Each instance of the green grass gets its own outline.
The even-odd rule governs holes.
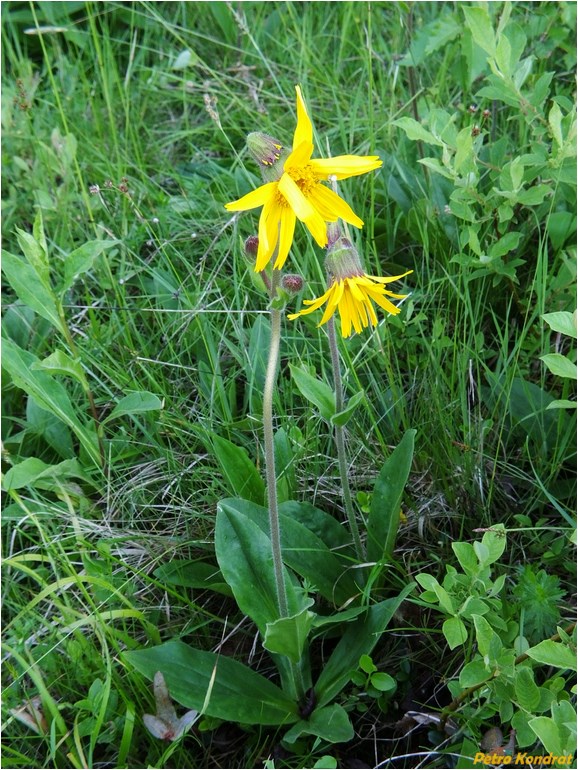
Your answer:
[[[434,45],[430,24],[465,24],[461,4],[441,3],[104,3],[3,3],[3,246],[19,254],[15,228],[31,232],[36,210],[42,211],[54,271],[63,273],[66,255],[89,239],[117,239],[69,289],[64,309],[102,420],[123,395],[149,390],[165,402],[162,410],[118,419],[105,430],[107,468],[97,472],[69,432],[4,376],[4,471],[32,456],[52,464],[79,457],[83,476],[48,477],[8,495],[4,520],[4,719],[6,767],[259,767],[275,755],[275,767],[312,767],[322,754],[334,754],[341,768],[356,757],[369,763],[434,747],[425,731],[406,737],[387,728],[411,709],[435,710],[450,700],[442,686],[463,664],[460,650],[447,651],[437,618],[411,603],[373,659],[399,680],[397,702],[385,716],[374,709],[358,716],[353,744],[287,754],[273,731],[208,724],[168,748],[144,729],[141,715],[155,712],[150,684],[123,663],[122,651],[178,637],[210,650],[227,638],[223,651],[248,662],[255,630],[230,601],[205,590],[166,585],[153,571],[172,559],[212,558],[215,502],[231,493],[205,436],[208,430],[244,447],[262,470],[261,391],[266,355],[258,341],[267,308],[239,244],[257,229],[256,212],[232,217],[223,207],[261,182],[244,144],[247,132],[259,129],[290,142],[294,126],[294,85],[300,83],[312,115],[319,154],[379,154],[385,162],[380,172],[341,183],[341,193],[366,222],[362,233],[353,233],[370,275],[415,271],[403,283],[410,294],[401,315],[341,344],[347,395],[364,388],[367,397],[346,429],[353,493],[370,493],[379,469],[408,428],[417,428],[415,457],[403,507],[406,518],[396,544],[395,588],[423,569],[439,573],[452,558],[451,541],[476,539],[473,529],[501,523],[512,529],[504,568],[513,582],[521,564],[534,561],[561,580],[560,616],[566,624],[572,619],[573,551],[567,536],[575,506],[575,427],[571,411],[544,411],[541,398],[576,398],[572,384],[550,374],[538,356],[558,351],[575,356],[568,339],[552,334],[540,315],[575,307],[575,219],[565,238],[554,235],[554,213],[575,213],[575,187],[560,173],[545,204],[517,208],[513,222],[523,234],[519,249],[503,259],[524,258],[514,280],[455,261],[470,247],[458,240],[463,221],[446,211],[453,184],[417,162],[423,155],[440,157],[439,149],[411,141],[393,121],[406,115],[425,121],[435,108],[449,111],[458,130],[480,124],[485,134],[480,196],[491,196],[492,170],[550,145],[548,111],[555,95],[566,113],[573,111],[575,7],[568,3],[514,3],[511,18],[527,33],[526,55],[535,56],[529,87],[545,72],[555,72],[550,94],[535,120],[499,100],[480,99],[475,115],[468,110],[489,71],[478,51],[469,62],[461,34]],[[300,362],[331,382],[326,333],[311,316],[284,326],[275,426],[286,430],[294,456],[295,496],[342,517],[340,485],[330,429],[291,383],[289,364]],[[4,335],[42,359],[64,344],[49,323],[20,303],[4,283]],[[296,236],[289,268],[307,277],[303,297],[317,296],[324,284],[321,252],[301,227]],[[54,731],[26,727],[13,712],[36,696]],[[89,420],[88,402],[79,381],[61,377],[80,418]],[[486,219],[479,239],[495,243],[494,222]],[[253,666],[270,673],[259,645]],[[474,718],[462,725],[466,735],[479,736]],[[384,742],[375,758],[372,729]],[[491,4],[495,27],[504,6]],[[442,766],[434,753],[423,767]],[[402,62],[410,49],[416,66]]]

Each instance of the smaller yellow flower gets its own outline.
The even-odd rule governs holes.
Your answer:
[[[326,265],[331,277],[331,285],[323,295],[313,300],[303,300],[309,307],[289,316],[289,321],[313,312],[326,303],[326,308],[318,326],[325,324],[338,309],[341,321],[341,332],[343,337],[349,337],[353,331],[359,333],[370,325],[377,326],[377,318],[373,302],[390,314],[397,315],[401,310],[387,298],[402,299],[408,296],[392,293],[384,285],[400,279],[414,271],[408,271],[401,275],[390,277],[379,277],[367,275],[363,272],[357,252],[349,241],[342,237],[329,249]]]

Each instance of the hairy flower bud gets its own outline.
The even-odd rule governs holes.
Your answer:
[[[344,236],[341,236],[328,247],[325,262],[325,267],[327,272],[333,280],[339,281],[347,278],[365,275],[358,252],[349,239]]]
[[[304,284],[303,278],[299,275],[293,274],[288,274],[282,276],[281,285],[282,289],[290,295],[298,294],[302,289]]]
[[[283,165],[289,154],[289,150],[284,147],[281,142],[269,135],[259,132],[253,132],[247,136],[247,146],[252,156],[259,166],[263,178],[265,182],[276,181],[282,176],[283,170]]]
[[[245,241],[244,246],[244,251],[246,256],[251,259],[255,258],[258,252],[259,240],[258,236],[254,235],[248,237]]]

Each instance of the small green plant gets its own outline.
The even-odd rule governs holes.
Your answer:
[[[554,633],[556,627],[560,621],[560,612],[558,608],[564,593],[561,589],[559,578],[549,574],[543,569],[536,572],[532,565],[525,565],[519,572],[516,583],[512,593],[520,603],[520,633],[532,644]]]
[[[427,606],[435,607],[446,618],[441,628],[451,650],[463,649],[463,664],[458,676],[447,684],[455,700],[443,711],[443,721],[457,711],[470,727],[491,726],[492,720],[498,721],[502,728],[510,727],[516,731],[516,745],[521,748],[533,746],[537,736],[548,749],[542,734],[555,718],[560,737],[557,743],[557,755],[572,753],[571,744],[576,735],[566,722],[569,710],[567,687],[570,681],[568,672],[576,671],[575,640],[575,625],[570,627],[573,639],[562,628],[552,637],[536,643],[522,635],[522,630],[545,630],[545,623],[556,620],[545,608],[545,602],[560,599],[556,579],[549,579],[544,570],[537,574],[525,569],[513,591],[513,602],[508,595],[507,573],[499,570],[498,562],[506,550],[508,530],[502,525],[496,525],[485,532],[481,541],[451,543],[461,570],[447,563],[442,583],[429,573],[419,573],[415,579],[425,589],[419,598]],[[532,613],[527,613],[530,601],[534,604]],[[548,667],[559,669],[553,674],[547,671]]]
[[[556,333],[567,336],[576,340],[578,336],[577,325],[578,311],[571,312],[560,311],[560,312],[544,314],[542,318],[550,327]],[[577,366],[570,356],[559,353],[549,353],[540,357],[552,374],[571,380],[577,380]],[[548,409],[563,408],[576,409],[577,403],[568,399],[553,400],[547,407]],[[574,350],[574,359],[576,354]]]

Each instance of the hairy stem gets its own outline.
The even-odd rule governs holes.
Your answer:
[[[339,469],[341,480],[344,503],[347,516],[353,539],[357,557],[360,562],[366,561],[357,521],[353,508],[348,476],[343,426],[334,425],[334,433],[338,456]],[[327,323],[327,328],[333,373],[335,395],[336,413],[343,411],[343,393],[341,377],[340,363],[334,319],[332,316]]]
[[[277,376],[281,331],[281,310],[272,307],[270,311],[271,329],[271,337],[266,375],[263,396],[263,422],[265,457],[265,466],[271,541],[279,612],[281,617],[288,617],[287,593],[284,578],[281,548],[279,519],[277,495],[273,432],[273,397]],[[279,271],[274,270],[271,279],[271,298],[275,297],[280,275]]]

